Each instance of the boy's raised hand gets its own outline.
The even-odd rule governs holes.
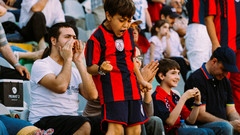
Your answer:
[[[105,61],[101,64],[100,69],[102,72],[107,73],[111,71],[112,71],[113,67],[110,63],[110,61]]]
[[[152,85],[146,81],[144,80],[142,80],[139,84],[140,90],[143,92],[147,92],[152,89]]]
[[[159,65],[158,61],[151,61],[148,65],[144,66],[141,70],[141,74],[142,74],[144,80],[150,83],[152,83],[152,81],[153,81],[155,76],[158,69],[158,65]]]

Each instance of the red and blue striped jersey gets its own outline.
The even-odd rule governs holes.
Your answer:
[[[228,46],[235,51],[238,49],[240,49],[240,1],[238,0],[206,0],[206,13],[205,11],[206,16],[214,15],[215,16],[214,21],[216,29],[217,36],[221,46]]]
[[[112,31],[107,30],[103,24],[98,27],[98,28],[91,36],[87,43],[85,51],[85,55],[87,66],[91,66],[94,64],[101,65],[105,61],[110,61],[110,63],[113,67],[113,70],[105,75],[96,75],[92,76],[98,91],[99,97],[102,104],[109,102],[116,101],[137,100],[141,99],[139,87],[137,81],[137,79],[133,70],[134,66],[133,61],[135,54],[135,46],[133,38],[133,33],[132,29],[128,29],[123,35],[122,37],[116,37]]]
[[[204,18],[205,16],[204,15],[205,9],[204,11],[205,6],[204,8],[205,4],[204,6],[204,0],[188,0],[186,4],[187,10],[188,10],[189,20],[189,24],[193,23],[197,23],[205,25]]]

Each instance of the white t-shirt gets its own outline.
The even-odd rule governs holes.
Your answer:
[[[170,29],[170,36],[169,41],[171,48],[171,52],[170,57],[183,57],[181,54],[183,50],[181,43],[180,38],[177,32],[172,29]],[[163,38],[163,42],[166,42],[166,38]]]
[[[51,27],[53,24],[61,22],[65,22],[65,19],[63,10],[61,4],[59,0],[48,0],[48,1],[43,10],[42,11],[42,12],[45,16],[46,22],[46,26]],[[32,16],[34,12],[31,11],[32,6],[38,2],[38,0],[23,0],[21,6],[21,12],[20,16],[19,23],[20,28],[25,27],[28,22]]]
[[[69,115],[76,116],[78,115],[77,110],[78,110],[79,102],[78,98],[79,92],[79,84],[82,82],[79,71],[76,68],[72,67],[71,74],[71,78],[70,83],[66,92],[62,94],[58,94],[50,90],[39,84],[38,83],[45,75],[49,74],[53,74],[57,75],[61,72],[62,66],[55,62],[51,57],[47,57],[47,58],[35,61],[32,68],[31,74],[31,78],[30,82],[31,86],[31,104],[30,109],[29,120],[32,124],[40,120],[40,118],[48,116]]]
[[[141,20],[142,22],[140,25],[141,30],[142,29],[146,29],[146,22],[145,11],[148,7],[148,5],[146,0],[133,0],[134,4],[135,4],[136,10],[134,16],[135,20]]]
[[[151,42],[155,44],[154,59],[155,60],[159,60],[164,58],[163,53],[166,49],[167,43],[166,45],[166,40],[162,40],[162,42],[157,36],[153,36],[149,39],[149,43],[151,43]],[[150,47],[144,57],[144,63],[145,65],[149,63],[150,61]],[[163,38],[165,38],[164,36]]]

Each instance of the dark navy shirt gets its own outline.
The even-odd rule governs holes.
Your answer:
[[[201,94],[201,99],[203,104],[206,105],[206,112],[207,112],[217,117],[227,120],[226,106],[229,105],[234,105],[234,104],[231,87],[230,82],[226,77],[221,80],[218,80],[212,77],[207,71],[205,67],[205,63],[204,63],[201,68],[197,70],[193,73],[192,74],[186,82],[185,85],[185,91],[194,87],[196,87],[200,90]],[[189,100],[186,102],[186,106],[190,109],[192,106],[193,100]]]

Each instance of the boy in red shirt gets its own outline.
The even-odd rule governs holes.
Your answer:
[[[124,126],[126,126],[125,131],[127,135],[137,135],[141,133],[141,129],[140,125],[148,120],[144,110],[143,110],[139,87],[144,91],[150,90],[152,86],[148,82],[144,81],[137,67],[134,59],[135,53],[135,48],[132,29],[129,29],[132,18],[135,12],[135,7],[132,0],[105,0],[104,7],[106,18],[103,22],[88,40],[85,52],[86,56],[87,69],[89,73],[93,75],[93,79],[97,88],[102,107],[102,129],[105,130],[108,125],[107,135],[124,134]]]
[[[204,128],[179,128],[180,126],[180,119],[184,119],[187,123],[192,124],[196,122],[198,115],[199,111],[199,107],[201,104],[201,96],[200,91],[196,88],[191,89],[184,93],[181,97],[181,98],[175,93],[172,90],[173,87],[177,87],[177,85],[180,79],[179,72],[180,74],[180,67],[176,61],[169,59],[163,59],[159,61],[159,68],[156,74],[156,79],[160,85],[158,86],[157,87],[155,91],[152,95],[154,106],[154,115],[160,117],[162,120],[164,124],[165,131],[167,135],[177,134],[182,135],[198,134],[207,135],[214,134],[213,130],[212,129]],[[185,105],[184,105],[187,100],[193,97],[194,97],[194,105],[192,111],[189,111]]]

